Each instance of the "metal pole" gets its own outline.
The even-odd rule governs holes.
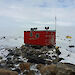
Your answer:
[[[56,15],[55,17],[55,31],[56,29]]]
[[[56,41],[56,15],[55,17],[55,43]],[[56,48],[56,43],[55,46]]]

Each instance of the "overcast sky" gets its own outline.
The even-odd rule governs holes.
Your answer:
[[[74,26],[75,24],[75,0],[0,0],[0,26],[4,26],[2,27],[8,26],[6,27],[18,26],[27,25],[28,27],[29,23],[31,25],[41,25],[54,24],[54,19],[56,15],[57,19],[57,25],[62,26]]]

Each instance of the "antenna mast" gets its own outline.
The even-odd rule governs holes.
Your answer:
[[[55,31],[56,29],[56,15],[55,17]]]

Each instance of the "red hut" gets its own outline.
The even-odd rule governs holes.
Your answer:
[[[45,27],[45,30],[39,30],[36,28],[31,28],[31,30],[29,31],[24,31],[24,42],[26,45],[39,46],[54,46],[56,43],[56,30],[49,30],[49,27]]]

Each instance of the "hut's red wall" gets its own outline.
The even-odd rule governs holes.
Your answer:
[[[55,37],[56,33],[55,31],[24,31],[24,42],[25,44],[34,45],[46,46],[49,45],[55,45],[56,41],[55,42],[56,37],[55,39],[56,35]],[[40,35],[38,36],[40,37],[36,37],[36,34]],[[32,36],[29,35],[33,34],[32,35]]]

